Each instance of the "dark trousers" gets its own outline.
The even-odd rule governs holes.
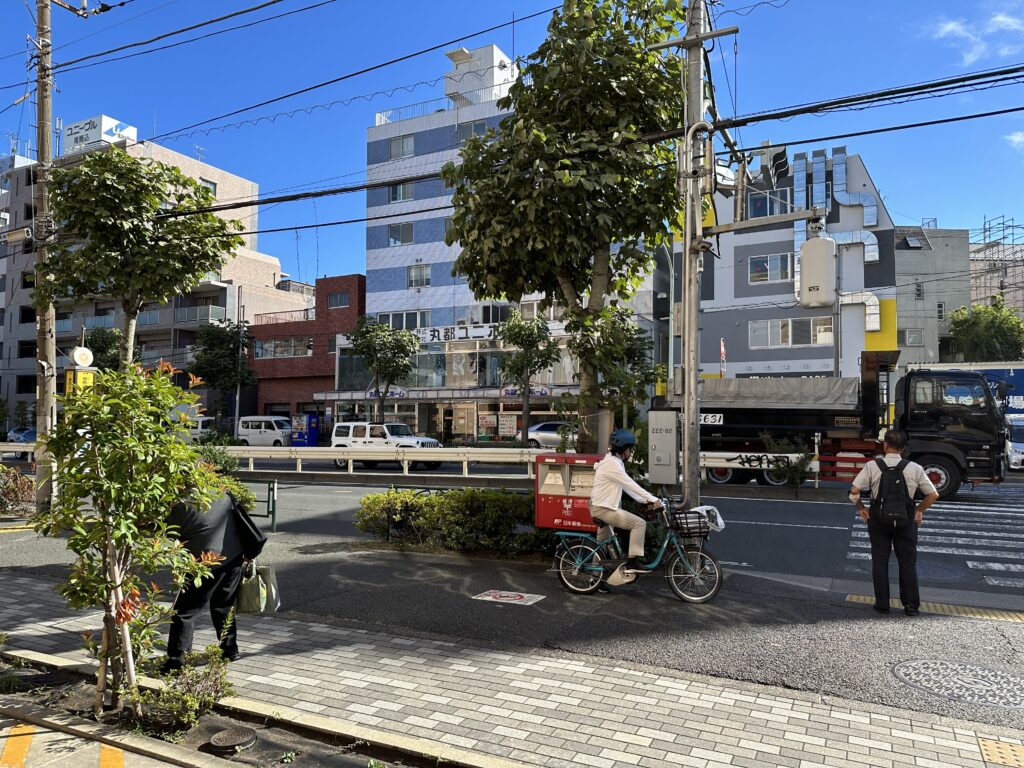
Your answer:
[[[888,566],[891,552],[895,550],[899,573],[900,598],[904,607],[919,608],[920,602],[918,579],[916,568],[917,525],[912,523],[902,528],[893,528],[879,524],[869,519],[868,529],[871,548],[873,580],[876,606],[887,609],[890,605],[890,590]]]
[[[181,666],[185,655],[192,647],[196,617],[209,602],[212,621],[223,653],[226,657],[237,654],[237,611],[228,625],[227,619],[234,609],[241,581],[244,559],[241,554],[214,567],[210,576],[202,580],[197,588],[191,582],[178,594],[173,607],[174,613],[170,628],[167,651],[169,666]]]

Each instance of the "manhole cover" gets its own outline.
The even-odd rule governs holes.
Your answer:
[[[256,743],[257,737],[255,729],[240,726],[219,731],[212,736],[209,743],[212,751],[218,754],[233,754],[252,747]]]
[[[1024,676],[969,664],[935,660],[912,660],[893,666],[893,674],[903,682],[911,686],[952,700],[993,707],[1024,709]]]
[[[920,579],[941,580],[956,580],[966,577],[966,570],[955,566],[919,562],[917,565],[918,574]]]

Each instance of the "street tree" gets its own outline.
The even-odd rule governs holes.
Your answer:
[[[93,365],[101,370],[107,370],[116,369],[120,364],[122,332],[120,329],[108,328],[95,328],[86,335],[86,346],[92,351],[94,358]]]
[[[497,106],[510,112],[495,131],[468,140],[461,150],[461,164],[447,163],[441,174],[454,190],[452,223],[445,242],[462,247],[453,271],[465,275],[477,299],[505,298],[515,302],[530,292],[544,293],[546,305],[556,302],[563,307],[567,332],[583,347],[598,347],[600,330],[611,323],[610,299],[629,299],[652,265],[652,250],[666,239],[679,211],[674,154],[670,145],[643,141],[646,134],[677,128],[684,107],[678,58],[660,56],[647,47],[673,38],[685,14],[681,0],[565,0],[562,10],[553,14],[546,40],[526,61],[521,76]],[[592,357],[578,360],[583,417],[582,450],[595,451],[598,413],[601,409],[600,375]]]
[[[148,574],[168,573],[175,588],[208,575],[217,558],[211,554],[197,560],[175,538],[167,523],[168,510],[178,501],[191,500],[204,510],[217,492],[219,481],[213,470],[201,462],[195,448],[178,438],[182,417],[176,406],[195,404],[196,396],[173,385],[170,365],[146,373],[134,365],[97,373],[95,387],[74,389],[63,398],[63,415],[49,435],[42,437],[55,461],[59,478],[52,505],[34,518],[36,530],[46,535],[64,538],[75,558],[59,590],[73,609],[104,608],[102,641],[87,640],[100,659],[95,708],[102,709],[109,670],[114,701],[125,691],[137,690],[136,662],[141,654],[149,654],[160,637],[159,625],[170,620],[171,609],[159,586],[147,580]]]
[[[373,377],[371,385],[378,419],[384,419],[386,401],[391,394],[392,386],[405,380],[414,370],[416,354],[419,348],[419,338],[410,331],[397,329],[363,315],[359,320],[355,329],[349,336],[354,354],[361,358]]]
[[[133,360],[137,318],[145,302],[164,304],[198,284],[205,274],[218,269],[243,241],[236,233],[243,228],[240,222],[194,211],[214,204],[214,194],[175,167],[149,159],[138,159],[117,148],[90,153],[78,164],[53,169],[51,195],[54,220],[61,223],[59,236],[35,288],[35,300],[40,307],[59,299],[87,299],[98,295],[118,300],[124,317],[120,355],[122,363]]]
[[[499,325],[494,335],[508,350],[501,362],[500,369],[503,380],[516,386],[522,399],[522,427],[521,438],[523,446],[528,443],[531,395],[531,378],[550,368],[560,359],[558,344],[551,336],[547,322],[542,318],[524,319],[519,309],[513,309],[507,321]]]
[[[965,362],[1014,361],[1024,358],[1024,322],[1007,306],[1002,295],[994,295],[989,305],[977,304],[970,307],[961,307],[951,312],[949,328],[956,349],[963,354]]]
[[[248,351],[252,343],[247,322],[238,323],[228,320],[217,324],[203,325],[197,333],[195,344],[195,358],[188,370],[195,376],[201,378],[206,386],[218,391],[220,405],[217,410],[222,412],[224,397],[238,388],[244,389],[255,385],[255,375],[247,363]]]

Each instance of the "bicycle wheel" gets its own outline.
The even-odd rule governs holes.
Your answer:
[[[599,587],[604,576],[604,571],[600,564],[601,558],[598,547],[583,541],[565,546],[561,546],[556,554],[556,568],[560,580],[567,590],[579,594],[589,594],[595,592]]]
[[[685,562],[675,551],[670,555],[665,566],[666,577],[670,587],[677,597],[685,602],[697,604],[708,602],[718,594],[722,583],[722,571],[718,560],[709,551],[694,547],[684,548]]]

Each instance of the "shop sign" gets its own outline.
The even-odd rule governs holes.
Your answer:
[[[404,389],[396,387],[392,387],[387,392],[386,399],[406,399],[409,395],[408,391]],[[376,399],[377,395],[376,388],[372,388],[367,391],[367,399]]]
[[[479,425],[480,429],[493,429],[497,428],[498,424],[497,414],[489,413],[482,413],[478,415]]]
[[[547,387],[539,386],[530,386],[530,397],[546,397],[550,395],[550,391]],[[502,397],[513,398],[520,397],[520,391],[518,387],[507,387],[502,389]]]
[[[517,433],[517,418],[516,414],[499,414],[498,432],[499,436],[508,437],[514,437]]]
[[[493,339],[496,326],[492,324],[488,325],[466,325],[420,328],[413,331],[423,343],[471,340]]]

